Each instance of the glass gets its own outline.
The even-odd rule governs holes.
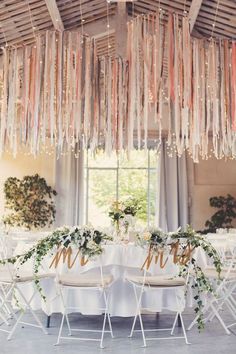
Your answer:
[[[88,222],[97,227],[108,227],[111,225],[111,221],[108,215],[109,209],[112,203],[116,198],[116,170],[89,170],[88,181],[88,206],[87,204],[88,212]]]
[[[119,169],[119,186],[118,192],[120,200],[128,198],[133,198],[138,201],[140,208],[135,218],[138,226],[146,226],[147,222],[147,202],[148,180],[148,169],[137,169],[127,170]]]
[[[157,169],[157,157],[158,159],[157,151],[155,150],[149,150],[150,167],[151,168]]]

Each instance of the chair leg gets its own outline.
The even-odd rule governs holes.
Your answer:
[[[133,322],[130,334],[129,333],[129,337],[130,339],[133,335],[134,330],[138,315],[138,312],[136,312]]]
[[[108,303],[108,298],[105,291],[102,293],[104,294],[104,298],[105,306],[107,310],[107,315],[109,327],[111,338],[114,338],[112,326],[109,312]]]
[[[179,315],[177,319],[178,319],[178,327],[181,327],[181,320]]]
[[[146,344],[146,340],[144,330],[142,318],[141,313],[139,310],[139,314],[138,314],[140,322],[141,331],[143,340],[143,347],[144,347],[148,346]]]
[[[4,295],[4,299],[3,297],[2,302],[0,305],[0,311],[1,309],[3,310],[7,307],[8,309],[7,305],[8,299],[11,294],[14,290],[14,285],[12,285]]]
[[[133,285],[134,295],[135,293],[136,306],[137,304],[136,312],[133,322],[131,330],[129,337],[130,339],[133,335],[133,331],[134,333],[135,326],[139,312],[141,302],[142,294],[142,289],[141,291],[139,300],[138,298],[135,285]]]
[[[50,324],[51,316],[47,316],[46,327],[46,328],[50,328]]]
[[[222,326],[226,333],[226,334],[230,335],[231,333],[226,326],[224,322],[219,314],[215,308],[213,304],[211,304],[212,311],[213,311],[216,317]]]
[[[68,314],[65,314],[65,316],[68,328],[69,332],[68,335],[71,336],[72,336],[71,328],[70,325],[69,321]]]
[[[0,313],[0,317],[3,322],[5,325],[9,326],[9,322],[7,320],[4,316],[4,315]]]
[[[103,343],[105,329],[107,314],[107,309],[104,314],[104,318],[103,322],[102,333],[100,343],[100,348],[102,349],[104,348]]]
[[[60,327],[58,335],[57,342],[56,341],[55,345],[59,345],[62,331],[64,320],[65,316],[64,312],[63,314]]]
[[[22,310],[19,316],[12,329],[7,338],[8,341],[11,339],[19,323],[25,312],[25,311]]]
[[[190,344],[188,341],[188,339],[186,333],[184,322],[182,316],[181,312],[180,314],[179,312],[179,316],[181,323],[183,332],[185,339],[186,344]]]
[[[171,335],[173,335],[177,320],[179,319],[179,313],[177,312],[175,317],[171,332]]]
[[[37,323],[39,328],[41,328],[44,334],[47,335],[48,333],[41,322],[38,317],[33,310],[31,306],[31,302],[36,294],[36,292],[35,290],[32,296],[29,301],[27,300],[21,290],[17,287],[17,289],[20,295],[24,301],[24,302],[32,315],[34,318],[36,323]]]
[[[194,327],[198,320],[199,316],[198,314],[191,323],[187,329],[189,331]]]
[[[48,333],[41,322],[38,317],[32,309],[30,306],[29,310],[34,318],[39,327],[40,327],[45,335],[49,334]]]

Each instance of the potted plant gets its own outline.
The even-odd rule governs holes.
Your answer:
[[[218,210],[218,211],[212,215],[211,219],[206,221],[205,226],[208,228],[203,231],[203,233],[208,233],[210,232],[215,233],[216,229],[223,228],[231,228],[233,227],[232,222],[236,217],[236,199],[228,193],[227,196],[211,197],[209,201],[211,207],[219,209]]]
[[[56,210],[53,197],[57,195],[56,191],[52,187],[48,185],[45,179],[36,174],[32,176],[26,176],[21,179],[14,177],[10,177],[6,180],[4,185],[5,203],[5,207],[7,211],[3,217],[3,223],[8,226],[24,228],[28,230],[43,228],[50,225],[54,222]]]

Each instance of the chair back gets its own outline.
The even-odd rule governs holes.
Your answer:
[[[7,239],[8,235],[2,234],[0,236],[0,260],[2,261],[6,260],[11,257],[12,257],[12,252],[10,248],[9,250],[9,244]],[[14,265],[6,261],[5,264],[1,264],[0,267],[0,272],[4,274],[4,276],[12,281],[14,281],[14,279],[16,275],[17,266],[18,262],[17,261]]]
[[[70,247],[70,246],[66,248],[64,247],[57,248],[54,253],[50,261],[50,265],[49,266],[51,270],[55,270],[56,276],[56,280],[58,281],[62,275],[77,276],[81,275],[96,276],[100,280],[100,284],[104,285],[104,273],[102,261],[102,255],[97,256],[89,258],[84,257],[79,251],[76,247]]]

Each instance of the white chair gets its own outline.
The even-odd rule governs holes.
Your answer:
[[[10,329],[3,328],[1,325],[0,330],[1,331],[8,333],[7,340],[10,340],[15,332],[19,324],[22,324],[40,328],[46,335],[47,332],[36,314],[32,308],[31,303],[38,291],[34,285],[34,292],[28,300],[21,287],[22,285],[30,283],[34,284],[35,277],[32,272],[25,272],[20,270],[20,263],[18,262],[13,266],[6,262],[6,264],[0,267],[0,287],[1,291],[0,308],[1,317],[3,320],[2,326],[4,324],[10,326],[12,319],[14,322],[13,327]],[[4,259],[8,258],[9,254],[3,238],[1,236],[0,241],[0,259],[4,260]],[[25,314],[27,310],[29,311],[37,324],[34,324],[22,321],[22,318]],[[46,278],[53,276],[51,274],[41,273],[38,274],[38,280]],[[21,310],[18,317],[13,308],[13,303],[15,302],[16,309]]]
[[[228,249],[219,249],[218,253],[219,253],[223,266],[220,276],[220,279],[215,267],[209,266],[204,270],[204,273],[211,282],[215,293],[210,293],[206,294],[205,305],[203,311],[204,317],[204,322],[213,321],[214,318],[217,318],[219,322],[227,334],[231,334],[228,328],[236,324],[236,323],[227,326],[221,315],[226,308],[236,321],[236,301],[234,298],[233,294],[236,288],[236,255],[234,250],[231,254]],[[191,330],[198,320],[199,316],[197,316],[193,321],[188,328],[188,330]]]
[[[61,339],[66,340],[71,339],[83,341],[96,341],[100,343],[100,348],[104,348],[103,342],[105,333],[109,333],[113,339],[113,333],[108,306],[109,296],[109,290],[113,281],[112,275],[108,274],[104,274],[102,264],[101,257],[97,257],[97,258],[88,262],[93,271],[84,272],[82,267],[74,271],[66,269],[66,271],[57,271],[56,281],[57,283],[58,291],[61,301],[62,309],[62,318],[59,330],[57,341],[55,345],[59,345]],[[102,328],[101,330],[97,330],[78,328],[71,328],[68,313],[81,312],[81,306],[72,306],[68,301],[68,296],[70,291],[82,291],[85,297],[87,292],[93,292],[102,298],[103,304],[101,307],[94,308],[94,313],[98,312],[104,315]],[[73,337],[71,333],[74,332],[88,332],[101,334],[101,337]],[[66,321],[69,332],[68,336],[62,336],[63,325],[66,318]],[[93,309],[91,303],[89,306],[89,314]],[[107,321],[108,322],[109,330],[105,329]]]
[[[2,319],[3,323],[0,325],[4,324],[9,325],[8,320],[11,316],[12,310],[10,304],[5,303],[3,307],[1,305],[4,301],[4,299],[8,290],[8,285],[0,283],[0,304],[1,309],[0,314],[0,318]],[[5,257],[2,255],[8,253],[7,254],[8,257],[12,256],[11,239],[9,239],[8,235],[6,235],[3,229],[1,230],[0,231],[0,259]]]
[[[147,341],[154,340],[181,339],[185,340],[186,344],[190,344],[187,337],[184,323],[182,314],[185,307],[185,295],[186,287],[188,279],[181,278],[177,276],[171,275],[150,275],[145,267],[142,275],[128,276],[126,277],[127,281],[131,283],[133,287],[137,308],[136,312],[129,337],[133,337],[134,332],[141,332],[143,341],[143,347],[147,346]],[[171,328],[145,329],[144,328],[141,311],[144,310],[151,310],[146,306],[145,308],[142,304],[143,295],[147,292],[152,292],[157,293],[162,290],[168,290],[166,289],[173,291],[176,302],[176,312],[173,324]],[[145,332],[158,332],[160,331],[169,331],[171,336],[165,337],[146,337]],[[173,336],[176,325],[178,318],[180,319],[182,328],[183,334],[182,336]],[[139,319],[140,325],[141,330],[135,330],[137,319]],[[171,259],[168,261],[172,261]]]

